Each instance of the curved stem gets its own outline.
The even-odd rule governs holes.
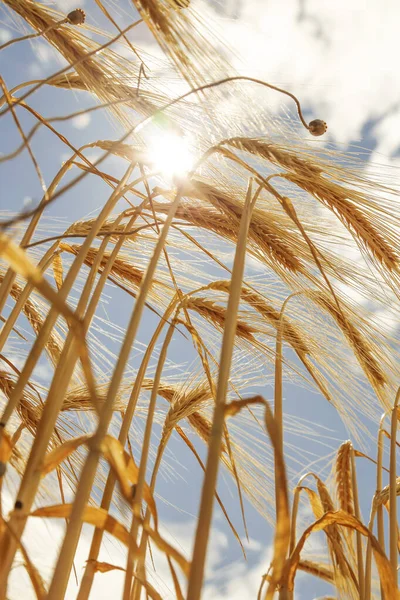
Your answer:
[[[68,17],[61,20],[40,31],[30,34],[16,38],[11,39],[0,46],[0,51],[5,49],[16,43],[28,40],[44,35],[50,31],[59,27],[68,22]]]

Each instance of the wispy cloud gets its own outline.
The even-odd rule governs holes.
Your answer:
[[[72,124],[74,128],[79,129],[84,129],[89,126],[90,122],[91,122],[91,118],[90,114],[84,113],[72,119]]]

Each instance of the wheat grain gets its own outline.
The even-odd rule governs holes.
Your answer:
[[[345,511],[351,514],[354,514],[353,494],[351,476],[351,442],[348,441],[342,444],[338,450],[336,463],[335,467],[337,495],[340,508]]]

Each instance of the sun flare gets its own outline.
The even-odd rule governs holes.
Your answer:
[[[172,179],[184,177],[191,169],[194,163],[194,157],[188,139],[177,134],[169,132],[154,137],[149,144],[149,159],[153,166],[157,171],[161,172],[164,177]]]

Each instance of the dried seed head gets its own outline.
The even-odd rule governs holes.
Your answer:
[[[86,14],[85,13],[82,9],[78,8],[70,12],[67,16],[68,21],[72,24],[75,25],[80,25],[84,23],[86,18]]]
[[[172,4],[177,8],[180,9],[184,8],[188,8],[190,4],[190,0],[171,0]]]
[[[318,119],[312,120],[309,124],[308,128],[311,134],[315,136],[320,136],[324,134],[327,130],[327,125],[325,121]]]

